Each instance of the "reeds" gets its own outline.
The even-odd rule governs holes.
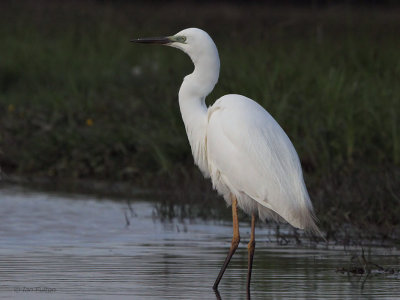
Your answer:
[[[207,99],[208,104],[226,93],[239,93],[255,99],[273,115],[290,137],[300,156],[309,188],[321,220],[328,226],[331,218],[349,222],[361,211],[371,223],[381,225],[388,220],[390,226],[398,225],[399,206],[400,126],[400,38],[400,10],[357,10],[346,7],[335,9],[311,10],[295,8],[272,8],[267,6],[201,5],[187,4],[188,9],[196,10],[196,15],[190,17],[176,13],[178,4],[160,5],[156,9],[150,4],[53,3],[45,2],[2,3],[0,11],[0,163],[3,170],[10,173],[58,178],[92,178],[131,181],[136,184],[150,186],[154,180],[166,180],[165,186],[185,182],[203,187],[202,179],[190,180],[194,168],[178,106],[177,93],[182,78],[192,70],[190,60],[175,49],[130,45],[129,39],[140,36],[170,34],[191,26],[202,27],[214,37],[221,55],[221,77],[215,90]]]

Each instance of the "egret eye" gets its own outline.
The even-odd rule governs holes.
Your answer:
[[[186,37],[184,36],[178,36],[177,38],[176,36],[176,41],[181,43],[185,43],[186,41]]]

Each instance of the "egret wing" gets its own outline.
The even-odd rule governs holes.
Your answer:
[[[235,193],[244,193],[263,206],[272,210],[296,227],[313,229],[314,225],[312,205],[304,183],[300,162],[297,154],[290,140],[283,130],[267,111],[251,99],[238,95],[228,95],[221,98],[209,109],[207,133],[207,157],[213,180],[219,180]]]

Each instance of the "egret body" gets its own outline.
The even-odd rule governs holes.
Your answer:
[[[179,104],[195,163],[206,177],[211,178],[213,186],[232,208],[233,222],[233,237],[230,250],[213,287],[216,289],[229,262],[238,246],[240,240],[237,211],[237,206],[252,216],[250,241],[248,245],[248,265],[247,290],[249,294],[252,265],[255,245],[255,219],[257,215],[263,220],[268,219],[283,220],[295,227],[315,232],[319,232],[314,220],[313,208],[304,181],[300,162],[295,149],[285,132],[268,112],[256,102],[244,96],[234,94],[224,95],[208,108],[205,103],[205,98],[213,89],[218,80],[220,67],[220,62],[216,45],[205,31],[195,28],[188,28],[170,37],[136,39],[132,42],[162,44],[177,48],[189,55],[194,65],[194,71],[185,77],[179,91]]]

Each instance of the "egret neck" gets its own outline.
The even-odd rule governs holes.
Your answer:
[[[219,75],[220,63],[217,49],[214,42],[200,53],[196,51],[188,51],[187,53],[193,61],[195,67],[193,72],[185,77],[179,91],[179,103],[180,109],[193,155],[196,163],[204,174],[208,176],[208,171],[206,153],[204,153],[206,132],[207,116],[207,107],[205,103],[205,98],[213,89],[218,80]]]

